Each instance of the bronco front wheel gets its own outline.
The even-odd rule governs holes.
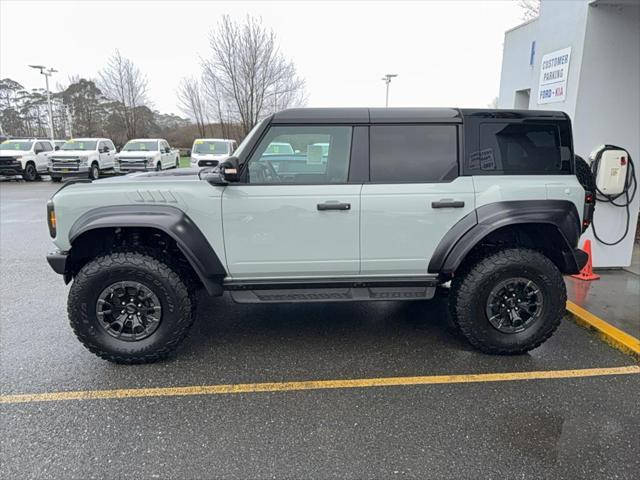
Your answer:
[[[78,272],[69,293],[68,312],[71,325],[78,339],[93,353],[112,362],[129,364],[154,362],[167,356],[176,349],[186,335],[193,321],[193,300],[186,284],[175,269],[148,254],[137,252],[118,252],[99,257],[88,263]]]
[[[537,347],[550,337],[557,328],[565,311],[566,299],[566,288],[560,271],[546,256],[534,250],[519,248],[514,248],[494,252],[481,257],[456,274],[452,283],[450,302],[451,314],[457,326],[470,343],[484,352],[498,354],[521,354]]]

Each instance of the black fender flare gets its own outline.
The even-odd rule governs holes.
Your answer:
[[[164,205],[122,205],[100,207],[87,211],[76,220],[69,231],[69,240],[71,244],[83,234],[92,230],[103,228],[134,227],[154,228],[162,231],[173,239],[210,294],[215,295],[222,295],[222,281],[226,275],[226,270],[213,248],[201,231],[185,212],[175,207]]]
[[[470,251],[490,233],[506,226],[521,224],[548,224],[554,226],[560,234],[564,244],[556,246],[561,251],[564,265],[562,269],[564,273],[577,273],[584,264],[585,260],[581,252],[576,250],[581,231],[580,217],[574,204],[567,200],[528,200],[523,201],[503,201],[483,205],[464,217],[448,231],[438,245],[428,267],[428,272],[450,277],[456,270]]]

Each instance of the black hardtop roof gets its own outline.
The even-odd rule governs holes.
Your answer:
[[[433,108],[295,108],[281,111],[273,115],[271,123],[278,124],[317,123],[367,123],[462,123],[463,119],[470,116],[477,117],[511,119],[542,118],[567,119],[566,114],[558,111],[485,109]]]

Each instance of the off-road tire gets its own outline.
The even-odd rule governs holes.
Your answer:
[[[26,165],[23,173],[22,176],[24,180],[29,182],[34,181],[38,178],[38,174],[36,168],[34,164],[30,162]]]
[[[93,163],[90,167],[89,173],[89,177],[91,180],[95,180],[99,179],[100,175],[99,165],[97,163]]]
[[[534,250],[521,248],[514,248],[488,252],[467,263],[455,276],[452,282],[449,303],[452,320],[464,336],[473,346],[486,353],[495,354],[521,354],[538,347],[551,336],[558,327],[566,309],[566,288],[560,271],[546,256]],[[496,328],[490,323],[485,310],[490,292],[498,283],[511,277],[523,277],[534,281],[540,288],[543,300],[541,315],[526,330],[516,333],[504,333]]]
[[[77,274],[69,293],[68,311],[71,327],[78,338],[88,350],[102,358],[115,363],[130,364],[152,363],[167,357],[178,347],[185,337],[195,318],[195,291],[190,286],[190,280],[182,277],[178,266],[169,264],[156,258],[153,251],[123,251],[112,253],[105,253],[86,264]],[[111,284],[120,280],[140,282],[150,289],[159,298],[162,308],[162,318],[157,328],[150,336],[138,341],[122,341],[111,336],[99,322],[96,313],[96,302],[101,291]]]

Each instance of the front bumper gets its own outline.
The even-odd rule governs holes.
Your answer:
[[[50,175],[58,177],[79,176],[84,176],[88,175],[89,171],[89,165],[80,165],[77,163],[65,162],[61,164],[53,163],[48,169]]]
[[[0,164],[0,175],[7,176],[22,175],[23,169],[21,163],[16,161],[17,162],[13,162]]]
[[[51,267],[56,273],[61,275],[65,275],[66,271],[67,261],[69,255],[68,252],[55,251],[47,254],[47,261]]]
[[[141,162],[120,162],[118,166],[114,167],[116,171],[122,173],[139,172],[148,171],[153,169],[149,163],[140,161]]]

